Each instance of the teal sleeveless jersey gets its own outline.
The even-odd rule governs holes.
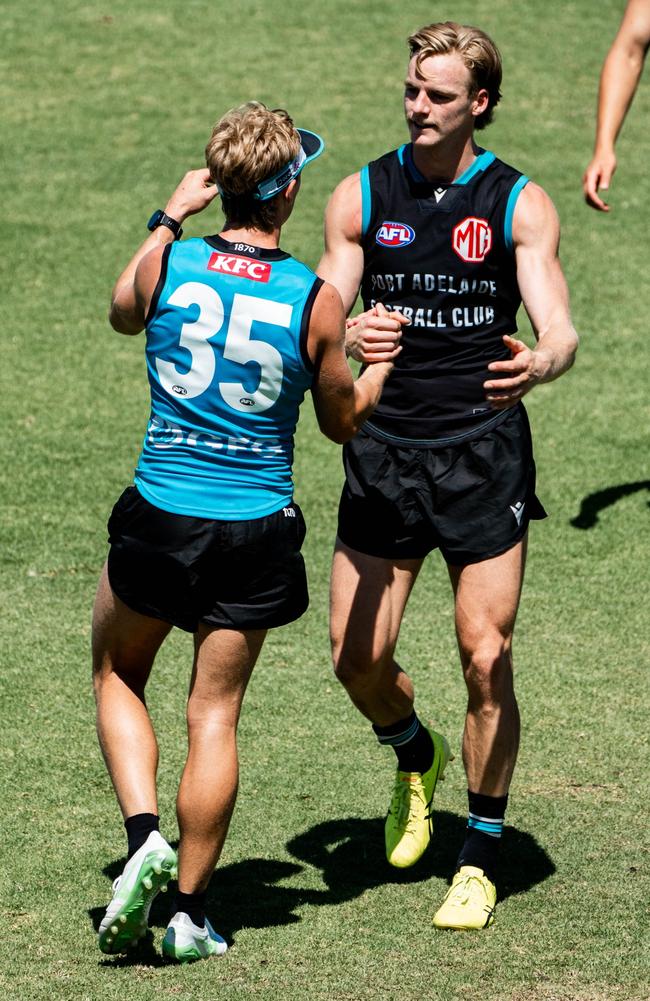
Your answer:
[[[244,520],[266,516],[291,503],[293,494],[292,467],[294,434],[301,402],[313,379],[306,346],[311,307],[322,282],[305,266],[279,249],[269,250],[226,241],[216,236],[173,243],[164,252],[160,276],[146,320],[146,354],[151,396],[151,414],[134,480],[138,489],[151,504],[170,512],[220,520]]]

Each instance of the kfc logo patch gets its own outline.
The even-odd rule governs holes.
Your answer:
[[[207,265],[208,270],[233,276],[247,278],[257,282],[268,283],[272,268],[269,263],[249,258],[215,252],[211,256]]]
[[[486,219],[468,217],[454,227],[452,238],[453,249],[462,260],[468,263],[480,263],[485,259],[492,246],[492,230]]]
[[[413,242],[415,238],[415,231],[408,225],[400,222],[384,221],[381,225],[376,234],[376,242],[384,247],[397,248],[406,246]]]

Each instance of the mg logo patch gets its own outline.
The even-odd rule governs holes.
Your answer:
[[[397,248],[407,246],[413,242],[415,238],[415,231],[408,225],[400,222],[384,221],[381,225],[376,234],[376,242],[384,247]]]
[[[479,263],[483,261],[492,247],[492,230],[486,219],[468,217],[454,227],[452,235],[452,243],[453,249],[462,260],[468,263]]]
[[[272,268],[269,263],[249,258],[215,252],[211,256],[207,265],[208,270],[233,276],[247,278],[257,282],[268,283]]]

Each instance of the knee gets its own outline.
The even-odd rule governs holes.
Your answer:
[[[132,664],[127,657],[124,661],[105,653],[93,655],[92,674],[92,681],[95,698],[99,699],[105,691],[110,691],[111,686],[117,685],[126,687],[141,700],[144,700],[145,687],[149,676],[150,667],[143,668],[141,664]]]
[[[98,697],[102,692],[114,671],[111,658],[104,656],[93,651],[92,666],[92,683],[95,696]]]
[[[463,652],[463,668],[471,705],[487,707],[498,705],[502,702],[504,696],[512,690],[512,663],[510,642],[500,635],[488,639],[484,639],[473,648]]]
[[[344,641],[332,636],[332,657],[334,673],[338,681],[347,689],[361,689],[372,687],[374,680],[382,670],[383,658],[381,652],[374,650],[370,644],[359,642]]]
[[[213,703],[190,698],[187,705],[186,715],[189,739],[191,743],[197,741],[202,742],[206,741],[221,745],[232,743],[236,744],[237,733],[239,718],[239,711],[230,706]]]

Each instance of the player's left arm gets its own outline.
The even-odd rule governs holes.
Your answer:
[[[503,339],[511,354],[511,359],[489,363],[488,369],[500,377],[485,382],[486,398],[494,409],[504,409],[514,405],[537,384],[553,381],[572,366],[578,346],[578,338],[571,320],[567,285],[558,256],[560,229],[557,213],[549,196],[537,185],[529,182],[518,197],[513,219],[513,234],[519,290],[537,341],[533,350],[519,339],[506,335]]]

